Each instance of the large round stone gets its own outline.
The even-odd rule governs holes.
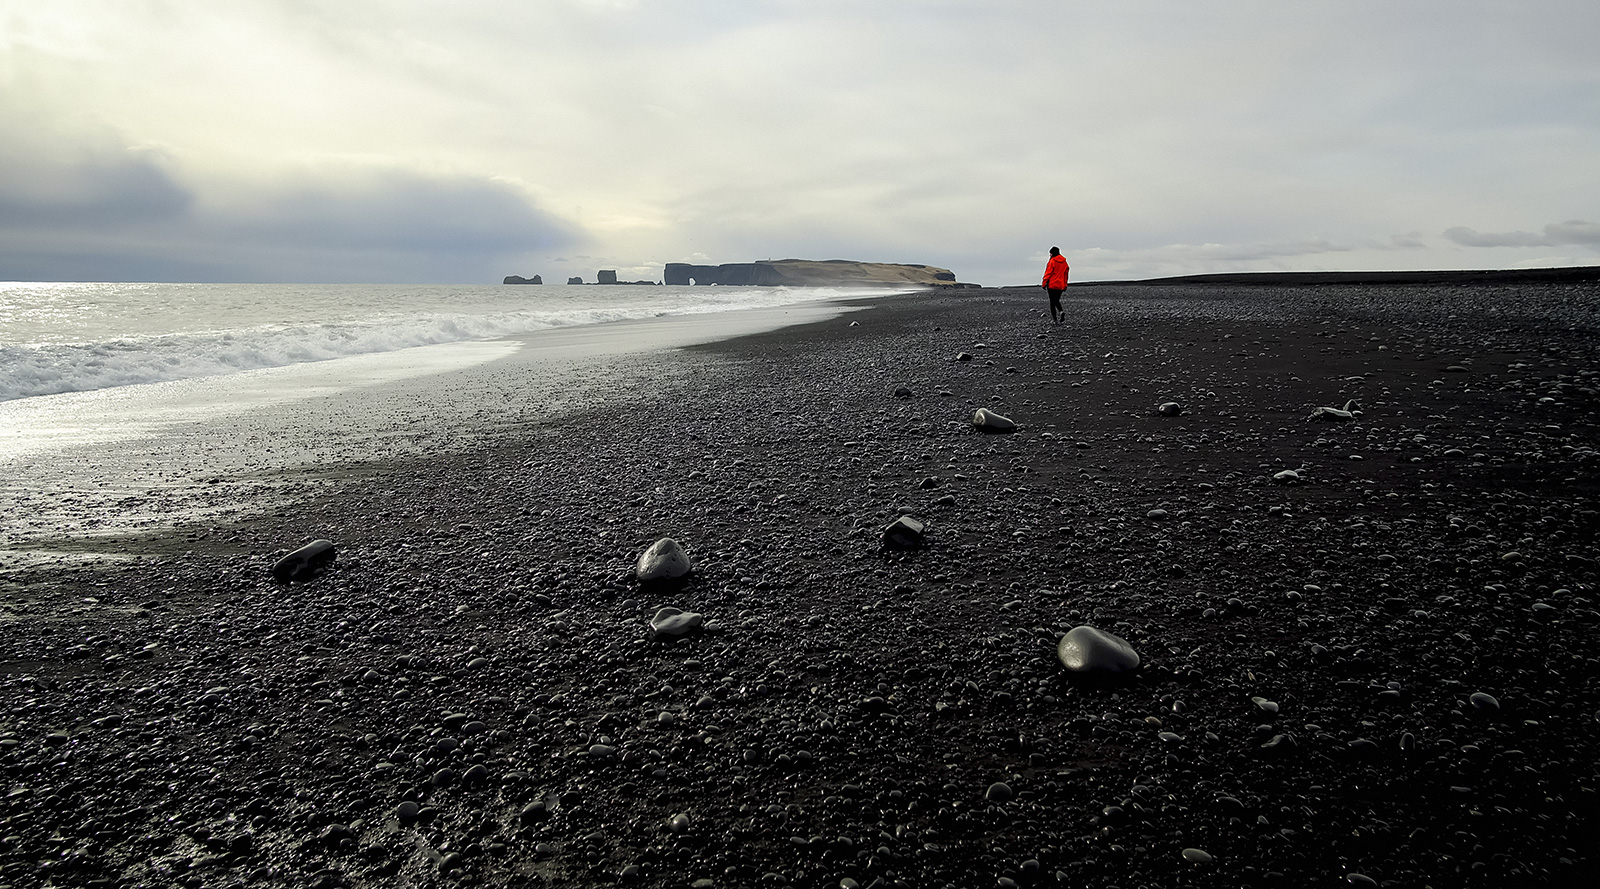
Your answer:
[[[1072,629],[1060,641],[1057,652],[1059,660],[1068,670],[1076,672],[1126,672],[1136,669],[1140,663],[1140,657],[1126,640],[1108,632],[1087,626],[1080,626]]]
[[[636,566],[636,578],[642,582],[679,579],[689,574],[692,568],[689,558],[679,543],[674,538],[662,538],[653,544],[639,556]]]

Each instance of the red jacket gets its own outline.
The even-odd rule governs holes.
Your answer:
[[[1065,290],[1068,285],[1069,264],[1064,256],[1058,254],[1050,257],[1042,282],[1042,286],[1047,289]]]

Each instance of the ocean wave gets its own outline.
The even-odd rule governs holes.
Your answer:
[[[475,314],[439,312],[371,321],[349,321],[314,324],[262,325],[237,329],[199,331],[81,343],[0,344],[0,401],[55,394],[188,379],[448,343],[496,339],[552,328],[658,316],[738,309],[740,304],[696,301],[693,305],[664,303]]]

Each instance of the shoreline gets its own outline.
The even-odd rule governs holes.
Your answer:
[[[537,411],[568,412],[615,398],[630,387],[627,368],[639,355],[848,314],[872,300],[823,300],[784,306],[634,319],[548,329],[499,340],[426,347],[221,376],[49,396],[0,407],[11,425],[0,458],[13,471],[0,492],[10,518],[0,529],[0,571],[6,567],[5,551],[90,553],[119,529],[93,517],[121,510],[123,527],[134,521],[145,538],[204,520],[214,501],[275,501],[285,496],[275,481],[312,472],[346,476],[363,465],[476,446],[478,439],[537,416],[511,400],[538,405]],[[52,499],[74,504],[55,513],[24,505]],[[238,509],[228,508],[222,517],[239,522]]]
[[[11,882],[228,880],[305,885],[802,885],[921,886],[1050,883],[1229,886],[1331,882],[1352,873],[1409,884],[1571,884],[1592,864],[1600,662],[1594,657],[1600,377],[1594,306],[1524,288],[1257,296],[1130,287],[1067,297],[1069,324],[1052,328],[1034,288],[890,296],[853,315],[639,357],[627,374],[648,374],[660,391],[527,418],[476,449],[395,459],[244,524],[184,528],[167,551],[129,564],[32,567],[7,578],[4,767],[17,842],[0,875]],[[1059,634],[1087,623],[1128,638],[1145,664],[1120,685],[1074,682],[1053,656]],[[629,576],[636,555],[662,535],[682,540],[697,570],[683,589],[641,589]],[[275,586],[266,575],[276,556],[317,535],[340,543],[335,569],[310,584]],[[646,622],[664,604],[705,614],[707,631],[672,644],[648,642]],[[884,554],[880,529],[904,510],[928,521],[927,549]],[[1019,433],[984,437],[966,427],[977,406],[1016,419]],[[1364,413],[1351,424],[1308,422],[1310,408],[1352,398]],[[51,833],[100,839],[79,857],[49,856]],[[189,762],[175,768],[156,739],[181,738]]]

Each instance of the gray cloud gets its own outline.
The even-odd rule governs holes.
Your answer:
[[[1461,246],[1479,248],[1508,247],[1550,247],[1574,245],[1600,247],[1600,224],[1579,220],[1572,220],[1568,222],[1545,225],[1542,233],[1518,231],[1493,233],[1485,233],[1463,226],[1452,227],[1444,231],[1444,237]]]
[[[23,139],[34,121],[0,113],[0,192],[0,228],[72,227],[104,232],[183,217],[194,203],[194,193],[173,177],[169,160],[157,152],[130,148],[96,134],[74,141]]]
[[[579,235],[573,226],[536,206],[511,183],[467,174],[432,174],[394,166],[377,167],[346,163],[301,170],[237,204],[214,211],[217,226],[239,237],[282,248],[308,248],[359,251],[414,250],[488,255],[554,249],[576,242]]]
[[[495,280],[527,255],[583,243],[586,235],[576,226],[541,208],[514,182],[471,174],[415,170],[394,164],[331,162],[302,166],[267,181],[218,180],[186,171],[170,157],[152,152],[84,142],[80,138],[45,146],[0,145],[0,280],[106,280],[452,282]]]
[[[53,276],[123,256],[129,277],[190,274],[268,280],[494,279],[504,272],[592,275],[595,267],[644,270],[700,252],[723,262],[782,255],[937,263],[984,284],[1037,280],[1037,252],[1055,242],[1082,259],[1081,279],[1291,267],[1483,267],[1501,244],[1574,245],[1536,260],[1569,262],[1595,245],[1584,222],[1499,234],[1453,228],[1444,238],[1390,233],[1442,230],[1462,219],[1560,219],[1600,204],[1600,181],[1589,173],[1600,147],[1600,117],[1589,98],[1600,85],[1600,62],[1586,38],[1600,23],[1593,0],[1452,7],[1311,0],[1289,5],[1250,0],[1197,4],[1074,4],[1068,21],[1044,0],[757,1],[707,4],[664,0],[462,0],[450,4],[245,0],[224,4],[86,3],[12,5],[0,56],[0,278],[42,257],[63,257]],[[47,139],[52,120],[119,134],[112,139]],[[7,104],[47,120],[8,119]],[[7,139],[32,140],[5,156]]]

